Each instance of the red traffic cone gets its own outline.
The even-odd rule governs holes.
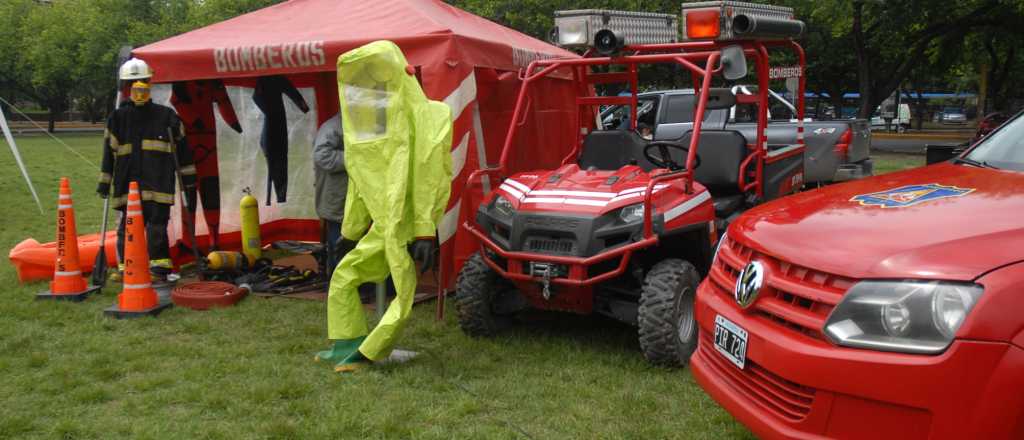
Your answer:
[[[36,299],[53,299],[58,300],[81,301],[91,294],[100,290],[100,286],[88,286],[86,280],[82,274],[79,258],[79,250],[77,240],[77,234],[72,197],[69,181],[66,177],[61,177],[60,184],[58,205],[56,251],[53,279],[50,283],[49,291],[37,294]]]
[[[127,201],[125,227],[124,257],[125,267],[123,278],[123,290],[118,296],[118,303],[105,310],[104,314],[118,319],[148,316],[155,316],[173,304],[160,304],[157,294],[153,287],[149,269],[149,261],[140,193],[137,182],[131,182]]]

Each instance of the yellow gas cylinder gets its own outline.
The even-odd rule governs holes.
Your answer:
[[[222,251],[213,251],[207,257],[207,268],[211,270],[222,271],[242,271],[247,270],[253,266],[254,261],[249,259],[246,255],[240,252]]]
[[[251,263],[261,258],[261,249],[260,224],[257,199],[252,196],[251,192],[246,188],[245,193],[240,202],[240,214],[242,245],[243,252]]]

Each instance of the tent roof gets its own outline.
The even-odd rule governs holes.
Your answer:
[[[205,78],[245,77],[335,70],[335,61],[340,54],[369,42],[385,39],[397,42],[412,65],[421,65],[442,62],[455,63],[465,61],[477,66],[517,71],[536,58],[574,57],[574,54],[436,0],[292,0],[138,48],[132,53],[151,64],[156,74],[154,81],[161,82]]]

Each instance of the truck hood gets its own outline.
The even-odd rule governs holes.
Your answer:
[[[993,269],[1024,259],[1024,173],[943,163],[922,168],[855,181],[802,193],[759,206],[740,217],[729,229],[730,236],[759,251],[795,264],[853,278],[912,278],[958,280],[971,280]]]

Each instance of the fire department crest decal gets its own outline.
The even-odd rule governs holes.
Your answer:
[[[976,190],[972,188],[961,188],[953,186],[946,186],[933,183],[918,185],[909,185],[879,192],[854,196],[851,200],[865,206],[878,206],[884,208],[899,208],[912,206],[921,203],[940,199],[964,196]]]

